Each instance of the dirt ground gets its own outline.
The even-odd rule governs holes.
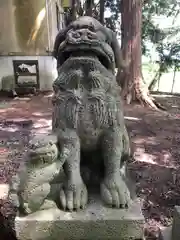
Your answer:
[[[180,205],[180,123],[180,97],[170,96],[162,96],[157,96],[158,101],[168,108],[168,112],[157,112],[135,105],[125,106],[125,116],[126,122],[131,139],[134,153],[134,159],[128,165],[131,174],[136,183],[137,191],[137,195],[141,198],[142,210],[146,220],[146,233],[149,237],[146,239],[158,239],[159,233],[159,228],[167,226],[171,224],[174,205]],[[0,99],[0,184],[4,183],[8,183],[11,177],[16,171],[22,158],[22,154],[26,149],[29,139],[36,134],[43,134],[51,130],[51,98],[50,94],[16,99]],[[1,211],[4,215],[8,215],[12,211],[8,208],[9,204],[5,201],[1,201],[0,204],[3,204]]]

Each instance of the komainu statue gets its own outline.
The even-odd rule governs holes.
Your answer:
[[[83,179],[83,175],[82,170],[90,175],[90,184],[96,178],[100,183],[100,191],[102,200],[111,207],[122,208],[128,207],[130,200],[130,192],[124,180],[123,172],[126,162],[130,155],[130,151],[129,138],[126,130],[120,96],[120,88],[116,81],[115,72],[115,68],[119,63],[119,57],[120,51],[117,39],[111,30],[103,26],[96,19],[86,16],[84,16],[73,22],[65,29],[58,34],[55,41],[54,50],[54,56],[57,60],[58,72],[58,76],[53,85],[54,93],[53,100],[53,109],[52,124],[53,132],[57,134],[61,154],[66,155],[66,159],[63,165],[66,179],[60,191],[60,201],[62,208],[70,210],[84,208],[87,203],[88,197],[88,189],[86,184]]]
[[[55,41],[53,55],[57,60],[58,77],[53,84],[54,93],[52,97],[52,104],[53,108],[52,117],[52,134],[40,138],[36,137],[31,141],[29,151],[26,155],[26,160],[16,176],[14,176],[10,185],[9,198],[15,207],[21,212],[28,214],[41,210],[51,208],[58,207],[64,210],[76,211],[83,208],[87,205],[89,192],[94,191],[94,194],[100,193],[102,201],[108,206],[118,208],[127,208],[131,201],[130,192],[125,180],[126,164],[130,156],[130,146],[129,139],[125,125],[119,87],[116,81],[115,72],[115,68],[120,66],[120,50],[117,39],[111,30],[101,25],[98,21],[93,18],[85,16],[73,22],[66,28],[59,32]]]

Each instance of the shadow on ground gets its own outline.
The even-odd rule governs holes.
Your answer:
[[[166,226],[171,225],[174,205],[180,205],[180,151],[179,147],[180,141],[180,99],[178,96],[174,97],[166,96],[157,96],[157,100],[162,104],[165,105],[168,111],[166,112],[157,112],[142,108],[138,106],[126,106],[125,109],[126,121],[131,139],[134,152],[134,158],[129,165],[129,168],[133,178],[136,181],[137,193],[142,199],[142,207],[143,213],[147,221],[147,226],[152,235],[158,239],[158,229],[162,226]]]

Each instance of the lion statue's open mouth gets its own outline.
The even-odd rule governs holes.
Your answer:
[[[107,28],[102,28],[98,21],[89,17],[83,17],[83,24],[79,19],[69,25],[66,31],[62,31],[56,39],[54,53],[54,57],[58,58],[58,66],[62,65],[71,55],[75,56],[90,55],[96,56],[103,65],[105,67],[109,70],[114,71],[115,63],[115,59],[114,52],[111,45],[111,40],[112,36],[107,30]]]
[[[61,63],[65,62],[72,54],[73,56],[92,55],[98,57],[99,61],[108,69],[111,69],[112,62],[114,62],[114,55],[111,48],[109,46],[105,41],[100,41],[98,38],[97,34],[88,29],[84,28],[82,29],[72,29],[67,32],[66,38],[60,45],[58,51],[60,52],[59,57],[60,60],[61,58]]]

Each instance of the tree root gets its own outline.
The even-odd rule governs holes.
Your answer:
[[[124,99],[127,104],[131,104],[132,102],[136,102],[141,104],[142,106],[147,107],[148,107],[157,111],[167,111],[167,109],[159,103],[151,96],[149,90],[146,85],[143,81],[143,77],[141,75],[140,77],[130,82],[128,82],[128,79],[125,79],[123,83],[124,83],[121,93],[122,98]]]
[[[167,111],[167,109],[159,103],[151,96],[149,96],[151,95],[147,92],[148,93],[144,92],[143,93],[138,96],[137,95],[137,100],[144,106],[146,106],[157,111]]]
[[[154,104],[155,105],[157,105],[155,106],[159,109],[158,110],[166,111],[168,110],[154,99],[152,100]]]
[[[124,99],[127,104],[131,104],[133,102],[137,102],[141,104],[142,106],[147,107],[148,107],[157,111],[167,111],[167,109],[155,100],[149,93],[148,89],[133,88],[129,91],[127,91],[124,89],[121,94],[122,94],[122,98]]]

